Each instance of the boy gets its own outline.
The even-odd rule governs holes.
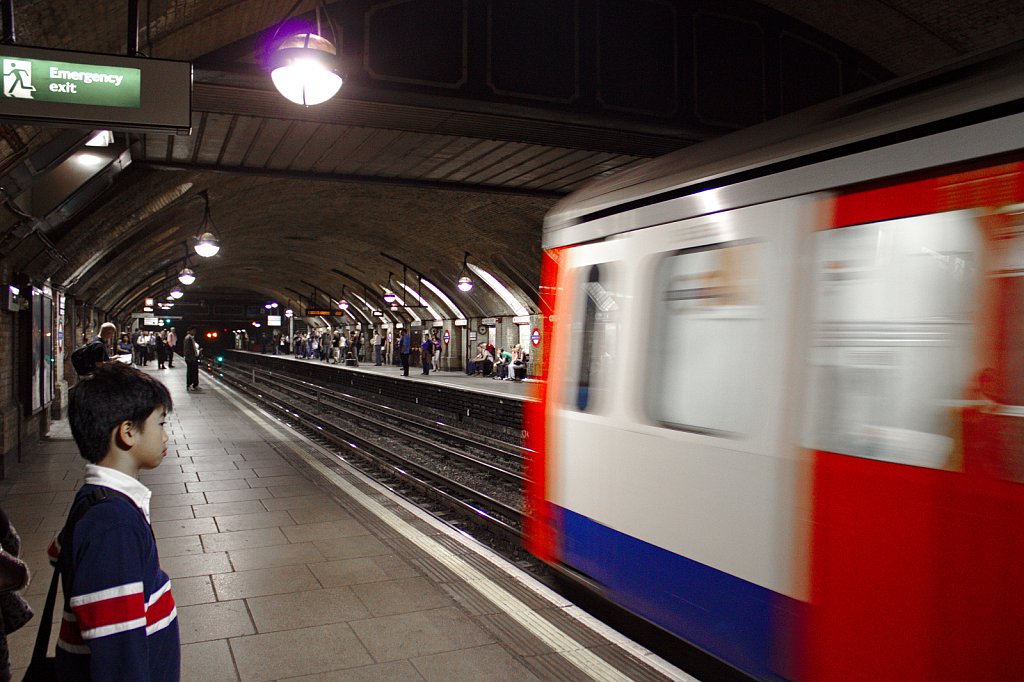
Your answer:
[[[161,568],[149,519],[150,490],[137,480],[138,471],[157,467],[166,455],[165,417],[173,405],[166,386],[145,373],[122,363],[106,363],[70,390],[69,417],[72,433],[82,455],[87,461],[84,484],[77,494],[72,508],[87,498],[94,502],[72,528],[71,537],[60,536],[50,550],[52,559],[61,553],[61,576],[66,605],[55,656],[60,680],[179,680],[180,670],[180,645],[176,610],[168,577]]]

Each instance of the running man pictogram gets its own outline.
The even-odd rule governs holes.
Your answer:
[[[3,79],[4,83],[3,92],[6,97],[24,98],[33,99],[32,93],[37,89],[31,84],[31,61],[4,59]]]

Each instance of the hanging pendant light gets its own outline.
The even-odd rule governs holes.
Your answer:
[[[473,281],[469,276],[468,264],[467,264],[469,253],[465,251],[464,261],[457,284],[458,289],[463,292],[467,292],[471,291],[474,285]]]
[[[271,77],[276,88],[286,99],[303,106],[313,106],[331,99],[339,90],[343,82],[340,72],[335,44],[323,36],[321,16],[322,11],[333,38],[337,42],[337,33],[322,0],[317,0],[315,5],[316,29],[295,34],[285,38],[270,57]]]
[[[397,298],[393,290],[392,279],[392,273],[389,272],[388,286],[386,287],[384,296],[383,297],[385,302],[389,304],[393,304]]]
[[[184,266],[177,276],[180,283],[187,286],[195,282],[196,278],[195,272],[190,268],[189,257],[189,252],[187,242],[182,242],[185,249]]]
[[[194,251],[200,256],[206,258],[216,255],[220,249],[220,243],[214,232],[214,228],[207,190],[202,190],[199,194],[204,200],[204,215],[195,237]]]

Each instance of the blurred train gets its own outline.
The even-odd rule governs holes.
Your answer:
[[[527,413],[529,550],[641,617],[753,678],[765,680],[1024,680],[1024,43],[919,77],[902,79],[645,163],[564,198],[546,217],[541,292],[550,346],[538,401]]]

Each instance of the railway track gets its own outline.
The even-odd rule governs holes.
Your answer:
[[[212,374],[284,418],[288,423],[360,470],[455,527],[467,532],[526,568],[540,567],[522,550],[523,502],[522,458],[513,444],[459,429],[436,419],[409,414],[347,393],[320,386],[304,379],[262,369],[219,364]]]

